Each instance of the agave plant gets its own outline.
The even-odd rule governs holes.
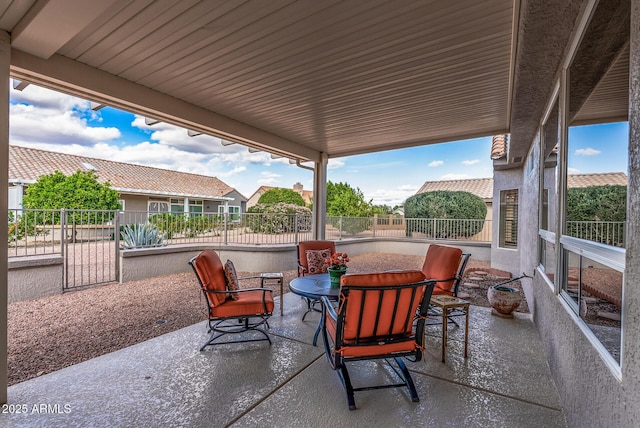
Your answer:
[[[124,249],[155,247],[164,246],[168,245],[164,241],[166,237],[166,232],[161,234],[156,226],[149,223],[145,223],[141,224],[128,224],[122,227],[121,238],[124,244]]]

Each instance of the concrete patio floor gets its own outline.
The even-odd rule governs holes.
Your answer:
[[[565,427],[566,423],[541,345],[540,338],[528,315],[517,315],[516,319],[506,320],[491,316],[489,308],[471,307],[469,358],[463,359],[463,328],[450,327],[446,363],[441,362],[440,326],[428,327],[425,359],[421,362],[408,363],[421,399],[419,403],[412,403],[405,388],[356,392],[357,410],[349,412],[344,391],[338,376],[328,365],[321,345],[314,347],[311,342],[320,316],[312,313],[304,323],[300,319],[306,306],[298,296],[288,293],[284,297],[285,316],[281,317],[277,307],[270,322],[273,345],[263,342],[218,346],[199,353],[198,348],[208,339],[205,323],[200,323],[112,353],[10,387],[8,392],[11,414],[0,413],[0,426],[23,427],[120,427],[143,426],[156,427],[289,426],[304,427],[345,426],[359,427],[396,426],[440,427],[449,426],[480,427]],[[364,362],[351,365],[350,371],[355,386],[392,380],[386,365],[376,362]]]

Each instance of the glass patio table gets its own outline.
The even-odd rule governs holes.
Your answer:
[[[294,293],[312,300],[319,301],[323,296],[334,301],[338,301],[340,287],[331,287],[329,273],[324,274],[318,274],[303,276],[294,279],[290,282],[289,287],[290,291]],[[313,345],[316,346],[318,337],[321,327],[320,322],[314,336]],[[310,304],[309,308],[303,316],[303,321],[306,314],[310,311],[315,310],[313,304]]]

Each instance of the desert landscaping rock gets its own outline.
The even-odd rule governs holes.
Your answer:
[[[480,288],[480,285],[479,285],[475,283],[465,282],[467,283],[463,283],[463,285],[465,288],[476,289]]]

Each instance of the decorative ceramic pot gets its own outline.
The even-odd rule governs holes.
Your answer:
[[[346,265],[341,267],[336,269],[337,268],[328,268],[328,272],[330,276],[330,281],[331,287],[339,287],[340,285],[340,280],[341,276],[345,274],[347,269]]]
[[[487,294],[487,298],[493,309],[491,314],[505,318],[514,318],[513,312],[518,308],[522,300],[520,293],[518,289],[501,285],[498,285],[489,287]]]

